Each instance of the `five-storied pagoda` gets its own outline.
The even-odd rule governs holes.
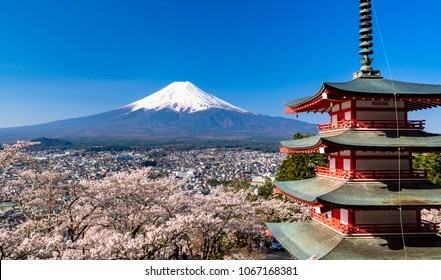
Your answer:
[[[312,258],[325,259],[441,259],[441,238],[436,225],[422,219],[421,214],[422,209],[441,209],[441,186],[430,183],[427,179],[427,172],[411,168],[414,153],[441,152],[441,135],[424,132],[424,120],[408,120],[408,112],[441,106],[441,85],[422,84],[388,80],[381,77],[379,71],[372,68],[372,22],[370,0],[360,0],[360,41],[361,69],[353,75],[353,81],[337,83],[324,83],[315,95],[287,102],[285,113],[292,114],[303,112],[326,113],[330,114],[330,123],[318,125],[319,135],[297,140],[283,141],[281,151],[287,153],[325,153],[328,157],[328,167],[316,167],[316,177],[297,181],[275,182],[277,192],[310,206],[312,219],[294,223],[268,223],[268,230],[296,259]]]

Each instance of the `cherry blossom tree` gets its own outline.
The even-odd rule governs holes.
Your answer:
[[[7,144],[3,144],[3,148],[0,152],[0,169],[5,169],[14,164],[18,162],[29,162],[31,156],[26,152],[26,148],[39,144],[38,142],[24,141],[19,141],[15,144],[11,145]]]
[[[252,258],[252,248],[265,234],[265,221],[292,221],[300,218],[298,205],[278,200],[270,201],[255,198],[250,190],[223,191],[220,187],[214,194],[208,195],[194,194],[179,188],[186,181],[170,177],[152,178],[148,169],[113,174],[100,180],[94,180],[75,183],[68,181],[68,176],[51,170],[40,171],[31,166],[19,174],[18,180],[6,184],[2,181],[1,193],[7,191],[11,199],[19,204],[25,220],[19,224],[0,228],[0,259],[130,259],[175,259],[179,258],[208,259],[241,259]],[[23,150],[33,144],[21,142],[7,147],[0,152],[0,162],[5,168],[24,158],[30,158]]]
[[[205,196],[199,195],[195,197],[188,222],[189,228],[184,239],[186,243],[184,243],[193,257],[203,259],[214,259],[221,258],[230,251],[244,246],[253,237],[264,232],[263,224],[259,222],[252,203],[247,200],[248,193],[243,190],[236,192],[225,192],[220,190],[215,196]]]

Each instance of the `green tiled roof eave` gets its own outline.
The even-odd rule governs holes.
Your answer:
[[[294,107],[307,103],[317,97],[322,95],[323,92],[325,88],[325,86],[323,83],[321,87],[319,90],[316,94],[309,96],[284,102],[284,105],[288,107]]]
[[[441,95],[441,85],[431,84],[425,84],[405,82],[378,78],[372,78],[366,79],[362,78],[358,78],[347,82],[342,82],[338,83],[328,82],[324,83],[325,88],[336,89],[336,90],[354,93],[369,94],[394,94],[394,93],[406,95]]]
[[[433,234],[431,235],[405,235],[406,253],[404,252],[403,239],[403,235],[393,235],[369,237],[351,237],[345,238],[330,252],[321,259],[328,260],[402,260],[406,259],[413,260],[441,260],[441,236]]]
[[[316,147],[320,145],[321,143],[322,138],[319,134],[314,136],[308,137],[294,140],[290,140],[282,141],[280,142],[282,146],[289,148],[298,149],[306,149]]]
[[[330,179],[317,176],[316,177],[302,180],[294,181],[288,181],[282,182],[278,181],[274,182],[275,185],[278,189],[287,194],[295,197],[301,200],[311,203],[317,203],[317,198],[325,194],[333,191],[337,189],[342,186],[345,182],[343,181]]]
[[[345,182],[340,188],[322,195],[318,199],[319,202],[326,204],[331,204],[343,206],[364,207],[388,207],[392,206],[415,207],[441,207],[441,186],[433,184],[427,181],[400,181],[400,185],[397,181],[385,181],[383,182]]]
[[[343,239],[342,235],[338,234],[314,221],[301,221],[303,222],[289,223],[268,223],[266,224],[271,233],[281,244],[285,249],[297,259],[302,260],[308,259],[312,257],[319,259],[324,257],[340,243]]]
[[[354,94],[391,95],[396,94],[410,96],[417,96],[421,95],[425,96],[430,95],[436,96],[441,95],[441,85],[431,84],[412,83],[379,78],[359,78],[346,82],[327,82],[323,83],[319,91],[315,94],[310,96],[292,100],[284,103],[286,107],[296,107],[307,103],[322,94],[325,89],[335,90]]]
[[[405,255],[402,240],[404,236],[398,235],[377,236],[367,237],[345,237],[325,227],[314,221],[304,221],[295,223],[267,223],[266,225],[273,235],[291,255],[300,260],[304,260],[314,256],[318,259],[333,260],[397,260],[401,259],[424,260],[432,259],[437,260],[441,259],[441,237],[435,234],[429,235],[404,235],[405,240],[407,255]]]
[[[314,204],[318,202],[325,204],[358,207],[388,207],[401,205],[407,207],[416,207],[441,206],[441,186],[433,184],[427,181],[408,181],[402,180],[398,187],[398,181],[370,182],[349,182],[317,176],[316,177],[302,180],[281,182],[277,181],[274,183],[277,188],[283,192],[306,202]],[[397,192],[399,187],[402,192]]]
[[[313,148],[317,147],[323,143],[329,146],[337,146],[349,149],[361,148],[369,150],[398,148],[399,147],[409,149],[432,151],[430,150],[441,150],[441,135],[418,131],[405,131],[403,130],[399,132],[399,138],[396,131],[347,131],[337,135],[325,136],[318,135],[300,139],[294,140],[280,141],[281,145],[287,148],[300,150]]]
[[[365,131],[348,131],[335,136],[323,137],[323,141],[339,146],[349,147],[376,148],[387,148],[396,147],[422,149],[441,149],[441,135],[417,131],[399,131],[399,138],[396,131],[373,131],[369,132]]]
[[[285,102],[284,103],[285,106],[289,107],[293,107],[299,104],[302,104],[306,102],[304,101],[310,101],[308,100],[314,99],[312,98],[316,96],[309,96],[307,97],[301,98]]]

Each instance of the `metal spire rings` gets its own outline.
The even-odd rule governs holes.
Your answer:
[[[360,49],[359,54],[364,57],[360,60],[362,66],[370,66],[373,59],[368,56],[373,54],[373,50],[371,48],[373,47],[373,43],[371,42],[373,38],[371,35],[372,33],[372,20],[371,13],[372,15],[371,8],[371,0],[359,0],[360,4],[359,9],[360,7],[360,20],[359,18],[360,26],[359,24],[360,29],[359,34],[360,34],[359,41],[361,42],[359,45]]]

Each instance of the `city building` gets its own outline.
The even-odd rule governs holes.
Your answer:
[[[408,120],[408,112],[441,106],[441,85],[421,84],[389,80],[382,78],[379,71],[372,68],[371,0],[360,0],[360,41],[361,69],[355,73],[352,81],[337,83],[324,83],[315,95],[287,102],[285,113],[296,114],[302,112],[329,113],[331,123],[318,125],[319,135],[296,140],[282,141],[281,153],[325,153],[328,157],[328,167],[316,167],[316,177],[297,181],[275,182],[277,192],[309,206],[311,210],[310,219],[295,223],[268,223],[268,230],[296,259],[441,259],[441,238],[438,234],[437,225],[423,220],[420,213],[424,209],[441,209],[441,186],[428,182],[426,170],[413,170],[412,160],[415,153],[437,152],[441,151],[441,135],[424,132],[425,120]]]

